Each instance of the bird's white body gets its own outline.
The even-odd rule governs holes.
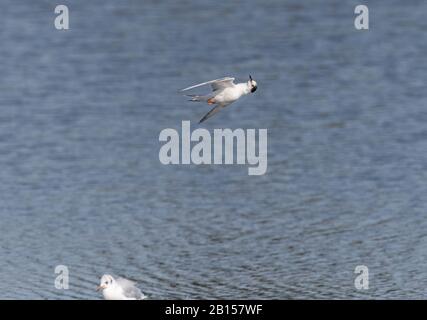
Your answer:
[[[142,300],[147,297],[136,287],[134,282],[123,278],[119,278],[115,279],[110,275],[102,276],[98,290],[102,290],[102,294],[106,300]]]
[[[107,300],[136,300],[136,298],[128,297],[125,296],[121,287],[116,286],[114,287],[110,287],[103,289],[102,293],[106,301]]]
[[[247,83],[238,83],[240,84],[236,84],[232,87],[228,87],[221,90],[215,95],[213,96],[214,100],[217,104],[225,106],[230,104],[236,101],[244,95],[249,94],[250,92],[250,87],[249,89]]]
[[[212,116],[223,108],[236,101],[243,96],[255,91],[257,88],[257,84],[250,76],[250,80],[244,83],[234,84],[234,78],[228,77],[219,79],[213,80],[195,85],[181,90],[183,92],[209,84],[211,85],[213,92],[207,95],[189,95],[192,99],[189,101],[201,101],[216,105],[213,109],[206,114],[200,121],[200,123]]]

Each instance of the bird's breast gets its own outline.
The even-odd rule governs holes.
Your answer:
[[[238,89],[240,88],[228,88],[224,90],[215,98],[216,101],[227,102],[232,102],[238,99],[242,96],[241,90]]]
[[[107,300],[124,300],[125,298],[121,290],[117,290],[106,288],[108,289],[104,289],[103,292],[104,298]]]

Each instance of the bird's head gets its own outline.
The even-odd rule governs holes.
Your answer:
[[[250,89],[251,94],[252,93],[256,91],[257,89],[257,85],[256,81],[252,79],[251,75],[249,75],[249,78],[248,85]]]
[[[115,284],[115,280],[114,279],[111,275],[106,274],[101,277],[100,284],[97,288],[96,290],[99,291],[99,290],[103,290],[114,285]]]

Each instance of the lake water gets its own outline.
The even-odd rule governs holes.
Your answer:
[[[98,299],[102,296],[94,290],[102,274],[110,273],[135,280],[144,293],[155,299],[193,299],[406,298],[424,299],[427,285],[427,57],[427,1],[364,1],[370,8],[370,31],[357,31],[354,27],[354,8],[360,1],[131,1],[60,1],[70,8],[70,31],[59,31],[54,28],[54,9],[58,1],[1,1],[0,12],[0,299]],[[246,166],[162,165],[159,160],[159,132],[166,128],[180,129],[182,120],[191,120],[193,128],[210,107],[188,102],[176,90],[196,83],[225,76],[235,76],[246,82],[249,73],[257,80],[259,89],[202,124],[203,128],[268,128],[268,170],[264,176],[248,176]],[[54,287],[56,265],[67,265],[70,273],[70,290],[59,290]],[[354,286],[356,265],[369,267],[369,290],[359,292]]]

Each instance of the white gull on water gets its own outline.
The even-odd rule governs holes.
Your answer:
[[[115,279],[110,275],[105,275],[101,276],[100,284],[97,288],[97,291],[102,290],[103,297],[107,300],[142,300],[147,298],[140,290],[140,289],[135,286],[135,282],[128,280],[124,278],[119,278]]]

